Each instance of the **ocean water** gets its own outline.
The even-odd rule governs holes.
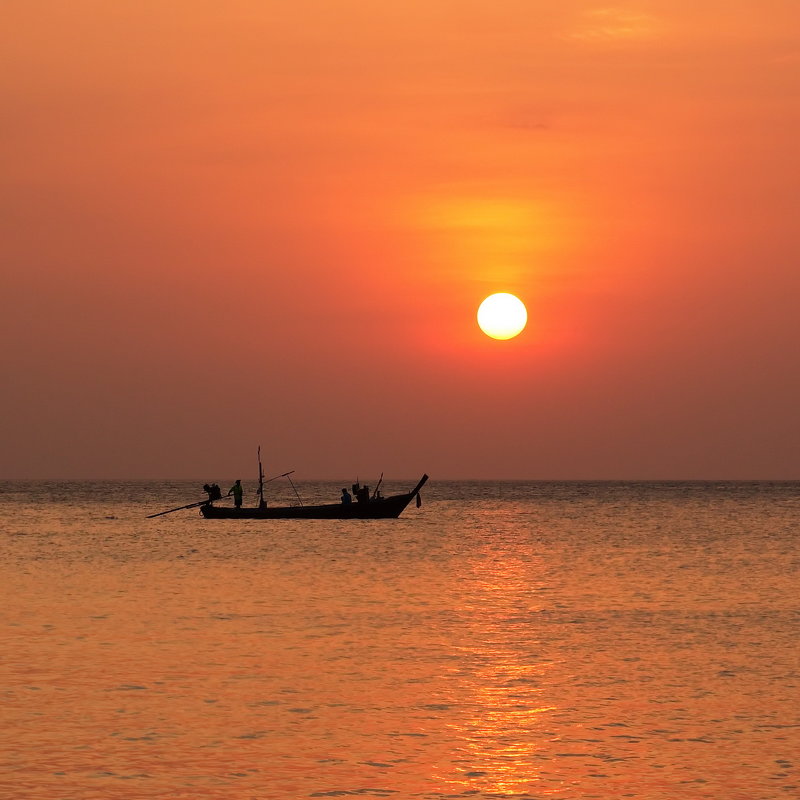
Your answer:
[[[433,480],[423,491],[423,506],[394,521],[205,521],[193,509],[148,520],[145,515],[202,498],[198,483],[3,483],[0,487],[0,797],[17,799],[224,798],[603,798],[758,800],[800,797],[800,682],[798,590],[799,483],[454,483]],[[300,486],[305,500],[336,499],[343,482]],[[387,494],[413,487],[414,479],[387,486]]]

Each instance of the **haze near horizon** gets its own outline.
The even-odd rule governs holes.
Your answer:
[[[798,201],[800,10],[794,0],[743,2],[497,2],[229,2],[12,2],[0,35],[0,80],[4,101],[0,232],[3,442],[0,475],[9,478],[251,477],[260,443],[267,472],[319,478],[386,473],[391,477],[563,479],[798,479],[800,381],[794,349],[800,339]],[[495,291],[515,293],[528,307],[528,327],[514,340],[491,341],[475,323],[478,304]]]

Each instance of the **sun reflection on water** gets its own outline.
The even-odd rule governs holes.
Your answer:
[[[541,587],[542,561],[530,548],[510,555],[488,549],[476,554],[472,566],[472,577],[459,607],[464,619],[466,642],[460,648],[460,667],[452,671],[453,697],[460,699],[465,713],[455,716],[449,726],[458,745],[452,755],[451,773],[434,775],[436,781],[463,792],[518,795],[535,789],[539,795],[551,795],[561,791],[561,781],[553,781],[542,775],[548,759],[540,752],[553,735],[547,731],[548,713],[557,710],[547,692],[547,674],[554,663],[542,656],[535,625],[536,613],[542,609],[537,594]]]

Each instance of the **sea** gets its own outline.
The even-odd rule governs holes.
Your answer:
[[[388,798],[457,798],[702,800],[774,800],[800,797],[800,599],[798,595],[800,482],[451,482],[431,478],[418,509],[412,504],[397,521],[204,520],[195,508],[148,519],[147,515],[202,499],[201,482],[0,482],[0,797],[21,800]],[[297,483],[302,502],[336,501],[348,481]],[[290,487],[272,483],[270,503],[299,502]],[[383,485],[385,495],[410,490],[414,477]]]

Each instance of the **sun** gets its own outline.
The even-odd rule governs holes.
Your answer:
[[[510,293],[495,293],[483,300],[478,309],[477,316],[478,325],[485,334],[494,339],[505,340],[515,337],[525,328],[527,321],[527,309],[520,299]]]

